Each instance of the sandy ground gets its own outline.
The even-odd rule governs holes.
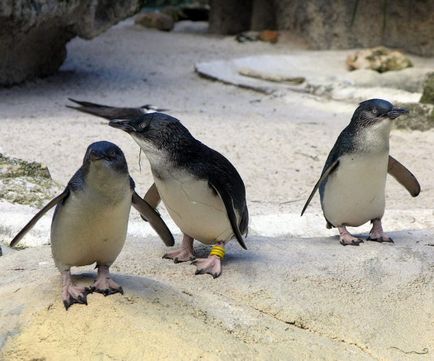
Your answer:
[[[416,174],[422,186],[422,194],[414,199],[392,179],[388,180],[385,226],[396,241],[396,246],[365,244],[358,248],[340,247],[332,231],[325,231],[317,197],[304,218],[300,220],[299,213],[322,168],[324,161],[338,134],[348,122],[358,102],[331,101],[296,92],[284,97],[266,95],[200,78],[194,71],[194,63],[259,54],[287,54],[301,49],[293,44],[237,43],[233,39],[188,32],[166,33],[140,29],[127,20],[93,41],[73,40],[68,47],[68,58],[58,75],[1,91],[0,150],[8,155],[47,164],[55,180],[65,184],[79,166],[88,143],[102,139],[114,142],[124,150],[139,192],[143,194],[152,182],[145,156],[139,171],[137,146],[128,136],[105,125],[101,121],[65,108],[68,97],[116,105],[136,106],[148,103],[167,108],[186,125],[197,138],[224,154],[238,169],[246,184],[253,231],[248,241],[250,252],[242,252],[233,241],[222,278],[193,277],[194,266],[173,264],[159,259],[165,250],[148,232],[137,230],[139,220],[135,215],[128,244],[113,268],[127,292],[126,297],[90,297],[89,307],[74,307],[65,314],[59,296],[59,280],[47,246],[9,253],[0,259],[0,343],[5,360],[56,359],[138,360],[142,359],[229,360],[270,359],[377,360],[430,360],[433,354],[434,314],[433,248],[434,238],[433,211],[434,193],[431,162],[434,131],[423,132],[392,131],[390,152]],[[6,242],[33,211],[24,207],[0,205],[1,238]],[[49,218],[38,237],[48,237]],[[83,281],[89,282],[89,274],[85,274]],[[138,240],[141,234],[147,241]]]

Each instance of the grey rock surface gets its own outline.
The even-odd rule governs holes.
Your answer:
[[[122,0],[118,1],[98,0],[85,1],[81,0],[62,1],[56,0],[17,1],[3,0],[0,3],[0,85],[13,85],[35,77],[41,77],[49,75],[57,71],[64,61],[66,56],[66,43],[76,35],[89,40],[98,35],[119,21],[134,14],[138,9],[140,0]]]
[[[423,88],[423,92],[422,96],[420,100],[421,103],[434,105],[434,71],[433,73],[429,73],[426,78]]]
[[[272,10],[267,6],[262,6],[263,0],[221,0],[212,2],[210,18],[219,20],[210,23],[210,31],[225,34],[231,34],[251,29],[258,30],[258,25],[267,26],[274,21],[277,29],[282,30],[288,30],[304,39],[311,48],[318,49],[369,47],[383,45],[394,48],[404,49],[415,54],[426,56],[434,55],[434,39],[432,35],[434,31],[434,1],[409,1],[405,0],[389,1],[366,0],[362,1],[334,1],[314,0],[307,3],[303,0],[276,0],[272,2],[273,6]],[[242,21],[237,21],[235,14],[242,14]]]
[[[349,51],[298,51],[287,55],[262,55],[238,58],[227,60],[218,60],[207,62],[200,62],[195,65],[196,71],[202,76],[268,94],[280,94],[291,91],[304,92],[340,100],[362,100],[376,97],[389,99],[390,101],[415,102],[419,101],[427,74],[431,72],[434,65],[433,59],[412,57],[415,67],[382,73],[373,70],[365,69],[349,71],[345,67],[345,60]]]
[[[6,200],[8,202],[41,207],[62,190],[59,184],[52,179],[48,169],[45,165],[37,162],[28,162],[20,159],[7,157],[0,153],[0,200]]]
[[[172,17],[164,13],[156,12],[143,12],[145,13],[140,13],[135,16],[135,24],[145,27],[150,28],[154,28],[163,31],[171,31],[174,26],[174,21]]]
[[[222,276],[215,280],[206,276],[194,276],[194,266],[187,263],[177,264],[160,258],[165,250],[160,241],[154,237],[143,239],[128,239],[126,246],[112,268],[113,278],[123,286],[126,295],[105,297],[95,294],[88,297],[89,306],[73,306],[67,313],[63,308],[60,297],[60,276],[54,266],[48,246],[28,249],[3,256],[0,265],[0,338],[4,343],[2,354],[5,360],[57,359],[94,359],[102,355],[107,359],[124,360],[169,358],[177,354],[177,359],[242,360],[430,360],[434,351],[432,315],[434,311],[434,248],[428,245],[433,236],[432,230],[391,232],[395,245],[368,242],[358,247],[342,247],[335,238],[278,238],[250,237],[248,241],[249,251],[241,250],[234,241],[229,245]],[[79,284],[89,285],[95,276],[92,266],[75,270]],[[204,246],[198,246],[197,253],[203,257],[208,253]]]

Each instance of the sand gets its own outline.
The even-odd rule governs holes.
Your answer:
[[[129,19],[92,41],[76,39],[69,44],[67,60],[58,75],[1,91],[0,150],[10,156],[46,163],[56,181],[65,184],[80,164],[86,148],[92,141],[107,140],[117,143],[124,150],[139,193],[143,194],[152,181],[145,157],[139,170],[137,146],[128,136],[105,125],[102,121],[64,108],[68,97],[116,105],[140,105],[148,103],[167,108],[187,126],[195,137],[224,154],[238,169],[246,184],[249,210],[252,216],[252,232],[248,240],[249,252],[241,251],[235,241],[231,243],[222,276],[216,281],[207,276],[194,277],[194,267],[187,264],[176,265],[160,258],[165,248],[134,214],[126,247],[113,267],[115,277],[124,287],[127,295],[107,297],[91,295],[87,307],[74,306],[66,313],[60,299],[60,280],[51,258],[48,245],[8,253],[0,259],[0,347],[4,360],[58,360],[62,359],[131,360],[153,359],[206,360],[304,360],[430,360],[434,351],[433,336],[434,293],[433,268],[434,252],[433,189],[431,159],[434,131],[413,132],[393,130],[391,137],[391,154],[411,169],[422,184],[422,194],[414,199],[392,178],[387,183],[387,206],[384,227],[396,241],[395,246],[367,243],[357,248],[345,248],[339,245],[334,231],[325,230],[317,196],[301,220],[299,213],[322,168],[323,163],[338,134],[348,122],[358,102],[330,100],[294,91],[284,96],[266,95],[201,78],[194,71],[194,63],[264,54],[286,55],[304,49],[295,44],[237,43],[232,38],[185,32],[164,33],[135,27]],[[1,241],[8,241],[35,210],[0,203]],[[48,216],[34,237],[38,244],[47,243],[49,223]],[[89,283],[94,274],[91,268],[80,268],[81,282]],[[201,255],[206,256],[206,248],[200,248]],[[366,233],[368,226],[358,229]]]

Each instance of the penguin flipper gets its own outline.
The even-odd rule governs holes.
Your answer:
[[[420,185],[415,176],[403,165],[398,161],[391,156],[389,156],[388,165],[388,173],[394,177],[399,183],[405,187],[410,194],[414,197],[418,196],[421,190]]]
[[[213,182],[209,181],[209,184],[221,198],[223,201],[232,229],[237,240],[241,247],[247,250],[247,248],[239,228],[234,210],[233,201],[229,193],[224,186],[223,186],[218,182]]]
[[[14,247],[25,235],[39,220],[40,218],[52,208],[67,197],[70,191],[67,187],[62,193],[54,198],[35,215],[21,230],[13,239],[10,244],[10,247]]]
[[[159,203],[161,202],[161,198],[159,194],[158,190],[155,184],[156,183],[153,183],[146,193],[144,197],[144,199],[150,206],[154,208],[154,209],[158,207]]]
[[[80,101],[69,98],[67,98],[71,101],[81,106],[78,107],[67,105],[67,107],[73,109],[86,113],[104,118],[109,120],[122,119],[135,119],[144,115],[143,111],[139,108],[120,108],[103,105],[84,101]]]
[[[157,209],[158,206],[161,201],[161,198],[158,192],[158,190],[154,182],[148,190],[143,199],[158,213],[159,213]],[[147,220],[144,216],[140,215],[142,219],[147,222]]]
[[[315,185],[308,199],[305,204],[301,213],[302,217],[304,213],[311,201],[313,197],[320,185],[332,172],[336,170],[339,164],[339,159],[336,159],[328,168],[324,170],[320,178]]]
[[[132,204],[135,209],[149,222],[152,227],[164,242],[166,246],[173,246],[175,242],[174,243],[174,238],[171,232],[165,223],[157,212],[144,200],[135,192],[134,192],[132,196]]]

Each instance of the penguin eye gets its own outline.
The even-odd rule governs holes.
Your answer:
[[[375,116],[378,112],[379,111],[375,108],[374,109],[373,107],[372,112]]]
[[[143,130],[147,128],[148,124],[146,122],[142,122],[139,126],[140,129]]]
[[[116,151],[113,150],[109,152],[110,159],[111,158],[115,158],[116,156]]]

